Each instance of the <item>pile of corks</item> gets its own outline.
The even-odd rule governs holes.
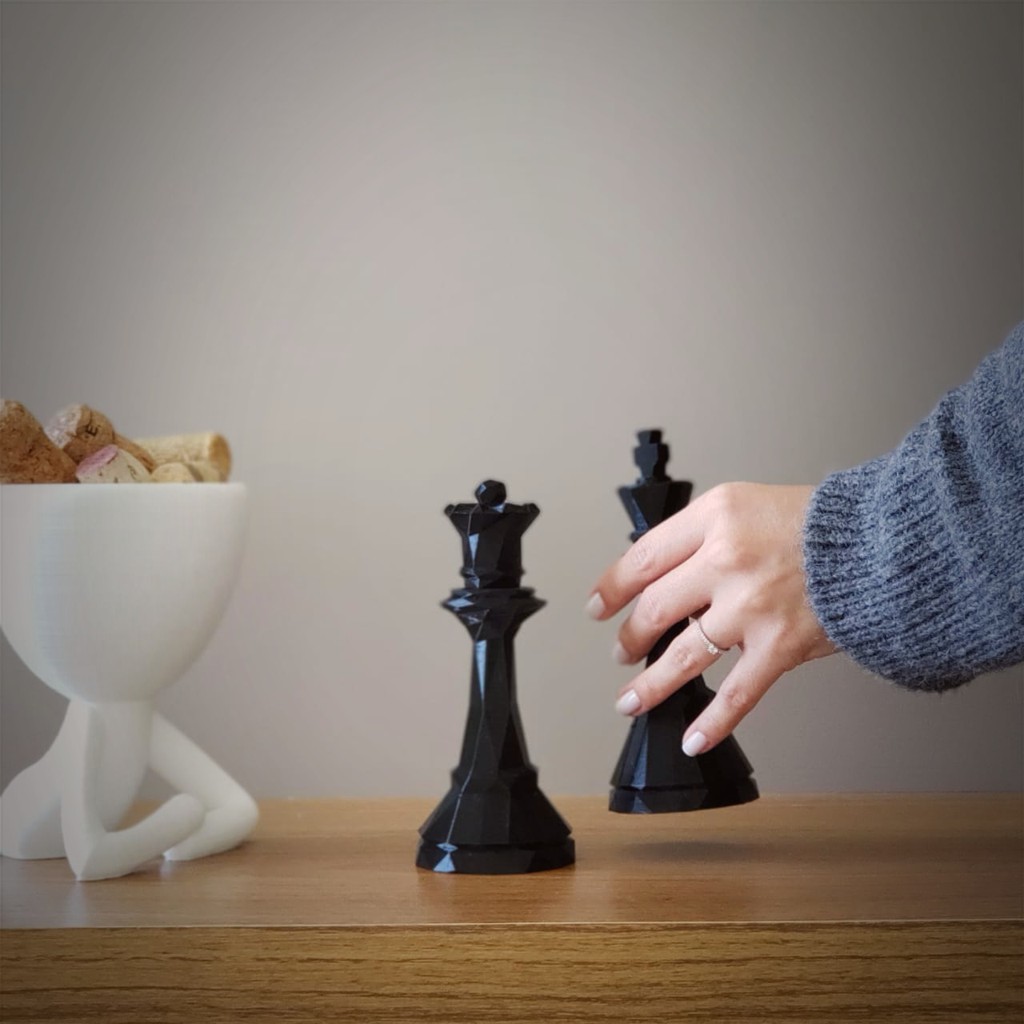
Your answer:
[[[224,437],[215,433],[200,433],[131,440],[118,434],[108,417],[87,405],[71,405],[55,414],[44,427],[21,403],[0,399],[0,483],[115,483],[160,482],[185,483],[227,480],[231,469],[231,452]]]

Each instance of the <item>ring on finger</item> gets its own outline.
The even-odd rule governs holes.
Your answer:
[[[715,657],[722,655],[728,648],[722,648],[709,638],[703,629],[700,618],[695,618],[694,622],[700,639],[709,654]]]

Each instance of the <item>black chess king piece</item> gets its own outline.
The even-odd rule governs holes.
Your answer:
[[[521,623],[544,605],[531,588],[522,588],[521,537],[540,512],[535,504],[507,504],[504,484],[487,480],[476,489],[477,503],[449,505],[445,512],[462,537],[464,587],[454,590],[443,606],[453,612],[471,633],[473,645],[470,703],[460,762],[452,773],[452,787],[421,828],[416,865],[436,872],[480,874],[516,874],[559,868],[575,863],[575,850],[569,827],[538,787],[537,770],[529,761],[517,703],[513,641]]]
[[[710,750],[691,759],[680,750],[683,733],[715,696],[699,675],[654,708],[634,719],[613,777],[608,809],[622,813],[660,813],[714,808],[750,802],[759,796],[751,766],[732,735]],[[618,493],[635,527],[629,539],[634,542],[643,534],[686,506],[693,488],[689,481],[674,481],[666,472],[669,450],[659,430],[640,431],[634,457],[641,474],[635,485],[620,488]],[[658,659],[688,623],[685,618],[660,637],[645,660],[648,666]]]

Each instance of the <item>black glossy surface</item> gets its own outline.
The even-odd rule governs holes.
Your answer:
[[[459,765],[452,771],[452,787],[421,828],[416,863],[418,867],[445,873],[516,874],[562,867],[574,863],[574,846],[569,827],[540,790],[535,767],[529,761],[516,698],[514,639],[521,623],[545,605],[530,588],[522,588],[521,537],[540,512],[536,505],[508,504],[503,484],[486,480],[476,491],[477,502],[449,506],[445,511],[462,537],[464,587],[454,591],[443,605],[455,614],[471,633],[473,648],[469,711]]]
[[[749,802],[759,796],[750,764],[732,735],[707,752],[691,759],[681,751],[681,737],[715,695],[700,675],[649,712],[634,718],[612,780],[609,809],[621,813],[658,813],[707,809]],[[672,480],[666,473],[669,451],[660,430],[639,431],[634,459],[642,474],[635,485],[619,488],[619,495],[634,524],[632,542],[687,505],[692,491],[691,482]],[[677,635],[687,626],[686,619],[670,628],[653,647],[646,660],[648,666],[658,659]]]

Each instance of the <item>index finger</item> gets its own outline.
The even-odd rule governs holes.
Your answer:
[[[593,618],[603,619],[614,614],[640,593],[647,585],[688,559],[700,548],[704,538],[704,526],[697,506],[693,505],[683,509],[643,535],[615,562],[601,576],[586,605],[587,611]]]

